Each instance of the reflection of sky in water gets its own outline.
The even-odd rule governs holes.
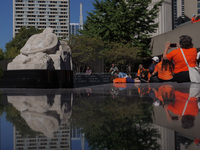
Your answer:
[[[200,132],[199,128],[200,124],[200,120],[199,109],[197,105],[197,98],[200,94],[200,84],[192,84],[188,83],[184,84],[149,84],[144,83],[140,84],[110,84],[83,88],[46,91],[47,90],[25,91],[21,92],[16,90],[14,95],[11,90],[5,92],[7,95],[7,101],[16,109],[20,116],[32,130],[36,130],[37,132],[34,136],[42,133],[44,135],[49,136],[49,140],[60,131],[59,126],[63,123],[67,123],[66,128],[67,133],[69,127],[71,134],[70,140],[67,136],[65,141],[68,141],[72,150],[77,150],[82,149],[81,145],[86,150],[90,150],[87,140],[94,144],[93,147],[97,146],[101,143],[104,148],[114,143],[123,147],[123,140],[133,140],[128,144],[135,146],[132,142],[137,139],[131,138],[138,134],[136,138],[142,136],[136,131],[138,130],[141,132],[150,134],[152,135],[143,141],[150,139],[157,134],[156,129],[162,138],[155,141],[163,147],[167,146],[171,150],[176,149],[175,146],[182,147],[188,147],[189,150],[196,146],[194,142],[194,137],[200,137]],[[6,120],[6,114],[4,112],[0,119],[0,128],[1,134],[0,142],[2,150],[6,149],[7,150],[14,149],[14,131],[13,124]],[[172,110],[177,107],[180,112],[184,110],[187,114],[189,112],[187,108],[192,108],[195,118],[193,126],[188,129],[183,128],[180,120],[179,120],[173,116],[171,121],[166,115],[165,107],[168,108],[168,104]],[[75,130],[80,129],[80,127],[85,134],[79,134]],[[148,128],[155,129],[155,133],[149,132]],[[70,118],[73,118],[70,123],[68,125]],[[187,106],[186,104],[187,100],[189,100]],[[92,139],[96,138],[97,142]],[[179,143],[175,143],[178,139]],[[166,142],[170,140],[170,144]],[[103,138],[98,138],[103,135]],[[50,130],[52,133],[48,134]],[[112,142],[111,138],[114,138]]]
[[[12,123],[8,122],[5,117],[6,117],[6,115],[4,112],[2,116],[0,116],[0,133],[1,131],[0,137],[1,135],[0,142],[0,149],[3,150],[10,150],[14,149],[13,144],[13,127]]]

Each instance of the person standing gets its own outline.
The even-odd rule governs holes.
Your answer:
[[[197,15],[193,14],[193,16],[191,20],[191,22],[192,24],[196,22],[196,18],[194,17]]]
[[[163,55],[163,59],[171,61],[173,61],[175,66],[174,69],[174,73],[173,80],[180,83],[183,82],[191,82],[190,79],[189,74],[189,70],[187,65],[182,54],[181,49],[182,47],[183,52],[190,67],[193,67],[197,66],[196,63],[197,53],[197,49],[193,47],[192,39],[190,36],[186,35],[182,35],[180,38],[179,44],[177,44],[177,49],[173,50],[169,53],[168,54],[168,50],[172,47],[170,47],[170,42],[167,42],[165,46],[165,49]]]

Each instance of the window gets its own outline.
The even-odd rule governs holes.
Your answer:
[[[200,14],[200,9],[198,9],[197,12],[197,14]]]

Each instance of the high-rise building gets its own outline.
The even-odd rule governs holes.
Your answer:
[[[79,23],[70,23],[70,35],[74,35],[79,34],[79,30],[83,30],[83,22],[82,7],[82,3],[80,3],[80,10]]]
[[[26,27],[28,28],[33,26],[34,27],[39,29],[43,29],[47,27],[49,27],[53,28],[56,35],[60,38],[68,38],[69,36],[69,29],[70,23],[69,19],[70,19],[69,15],[69,11],[70,7],[69,4],[69,0],[13,0],[13,37],[16,35],[21,27]]]
[[[172,5],[171,0],[164,0],[164,1],[161,6],[159,11],[158,16],[155,20],[156,23],[158,23],[158,28],[154,34],[151,35],[155,36],[172,30]],[[153,7],[155,4],[156,3],[160,1],[161,0],[152,0],[152,2],[150,6],[148,7],[151,9],[153,9]]]
[[[81,30],[81,28],[80,23],[70,23],[70,34],[73,35],[79,34],[79,30]]]
[[[29,136],[27,136],[23,137],[20,133],[20,132],[15,129],[17,128],[14,128],[14,149],[17,150],[25,149],[28,150],[34,149],[47,150],[53,150],[57,149],[62,150],[69,150],[71,149],[70,132],[70,124],[68,123],[64,123],[60,125],[58,131],[54,132],[53,137],[49,138],[48,138],[42,134],[39,134],[33,137]]]

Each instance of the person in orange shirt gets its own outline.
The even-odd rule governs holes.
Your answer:
[[[165,84],[158,87],[158,89],[154,88],[152,88],[152,89],[155,95],[155,99],[153,100],[159,100],[163,103],[161,104],[164,104],[164,100],[173,100],[174,98],[174,91],[173,86]]]
[[[163,60],[163,58],[161,58],[161,62],[158,63],[155,68],[153,73],[152,73],[151,77],[155,75],[157,72],[158,74],[158,78],[160,82],[166,82],[173,81],[173,75],[174,65],[172,61],[167,60]]]
[[[163,55],[163,59],[166,60],[173,61],[175,66],[174,69],[174,71],[173,80],[180,83],[183,82],[191,82],[190,79],[189,74],[189,70],[184,59],[180,48],[182,48],[183,52],[190,67],[194,67],[197,66],[196,61],[197,53],[197,49],[193,47],[192,39],[190,36],[186,35],[182,35],[180,38],[179,44],[177,44],[177,49],[173,50],[169,53],[168,54],[168,50],[172,47],[170,47],[170,42],[168,42],[166,43],[165,48]]]
[[[181,91],[181,89],[179,90],[175,89],[174,93],[175,97],[175,102],[173,103],[166,104],[164,107],[168,121],[177,120],[181,120],[182,124],[182,127],[186,129],[190,128],[194,126],[194,122],[195,118],[198,114],[199,111],[197,103],[197,98],[195,97],[189,97],[189,93]],[[170,112],[172,113],[169,113]]]
[[[151,75],[150,74],[149,70],[144,68],[142,64],[140,64],[138,70],[138,72],[135,79],[138,80],[142,80],[142,82],[147,82],[149,79]]]
[[[139,64],[138,71],[136,76],[139,78],[140,78],[141,74],[141,72],[145,70],[142,64]]]
[[[196,22],[195,16],[196,16],[194,13],[192,18],[191,21],[192,24]]]

